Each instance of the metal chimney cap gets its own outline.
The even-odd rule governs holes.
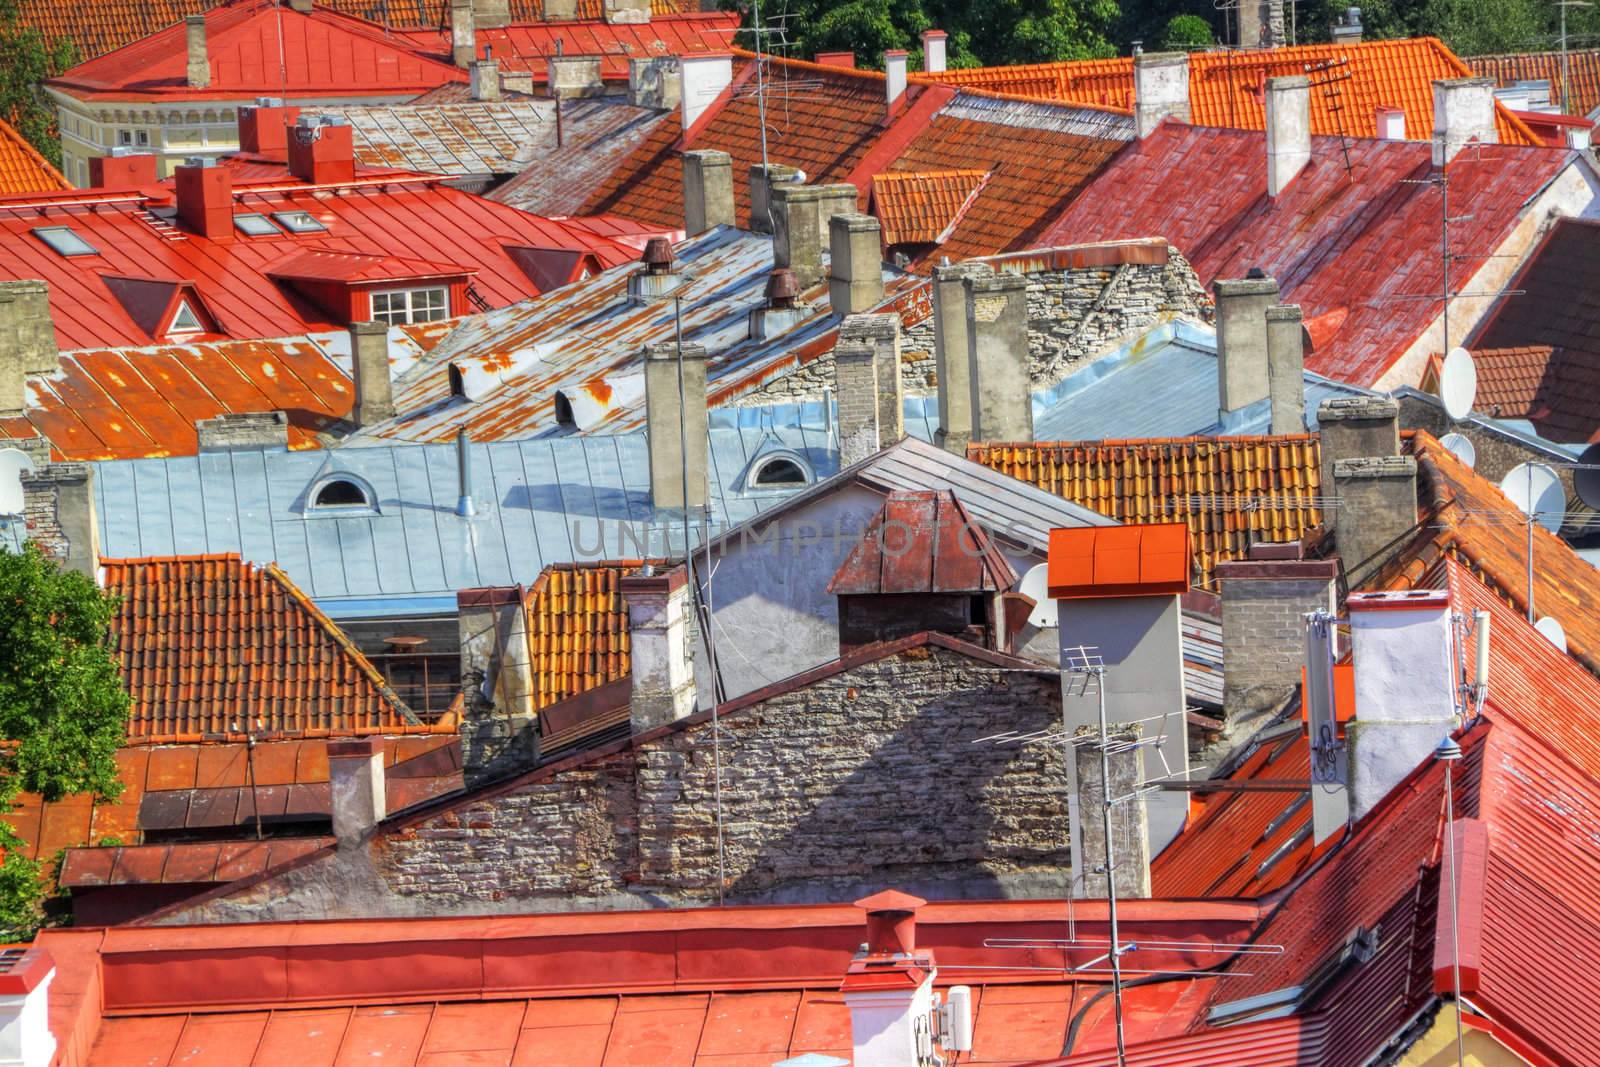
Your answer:
[[[674,264],[671,242],[666,237],[653,237],[648,240],[642,257],[642,261],[651,274],[669,274]]]
[[[790,268],[777,268],[770,273],[765,289],[765,297],[769,308],[782,308],[793,307],[800,294],[800,288],[795,273]]]
[[[1459,761],[1462,757],[1462,751],[1459,745],[1452,736],[1447,735],[1439,744],[1434,751],[1434,759],[1445,762]]]
[[[1246,278],[1253,280],[1264,279],[1268,277],[1264,269],[1258,266],[1255,266],[1248,269],[1246,273]]]

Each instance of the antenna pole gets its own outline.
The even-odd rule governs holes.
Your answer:
[[[1557,2],[1560,10],[1560,62],[1561,84],[1561,110],[1563,115],[1568,114],[1569,98],[1568,94],[1569,70],[1568,36],[1567,27],[1567,4],[1563,2]]]
[[[1528,505],[1526,538],[1527,560],[1527,618],[1530,624],[1535,622],[1534,585],[1534,538],[1533,529],[1535,520],[1534,503],[1532,492],[1533,465],[1529,463],[1527,471],[1528,489],[1527,493]]]
[[[1101,668],[1095,672],[1098,700],[1100,753],[1102,776],[1102,818],[1105,852],[1105,872],[1110,934],[1110,961],[1115,1009],[1117,1058],[1119,1067],[1126,1067],[1123,1002],[1123,990],[1120,963],[1122,947],[1120,942],[1116,891],[1114,883],[1115,858],[1112,837],[1112,807],[1116,800],[1112,797],[1109,775],[1108,728],[1104,690],[1104,674]]]
[[[1442,249],[1443,309],[1443,352],[1448,354],[1450,350],[1450,325],[1449,321],[1450,303],[1450,258],[1448,188],[1447,162],[1441,166],[1440,182],[1442,210],[1441,217]]]
[[[1457,881],[1453,831],[1453,790],[1452,759],[1445,761],[1445,801],[1446,805],[1445,852],[1447,857],[1451,906],[1452,968],[1458,1065],[1465,1065],[1459,953],[1460,942],[1458,920],[1459,895]],[[1461,754],[1456,750],[1457,759]]]

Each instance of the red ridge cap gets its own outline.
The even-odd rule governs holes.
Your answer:
[[[1454,993],[1455,964],[1459,963],[1461,994],[1475,994],[1479,989],[1484,953],[1484,885],[1488,863],[1489,844],[1487,826],[1481,819],[1458,819],[1447,831],[1452,836],[1459,919],[1452,932],[1448,860],[1442,860],[1439,900],[1435,928],[1433,960],[1434,991],[1442,995]],[[1459,941],[1452,949],[1452,940]]]

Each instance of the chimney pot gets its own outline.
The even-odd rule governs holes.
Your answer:
[[[686,568],[680,565],[657,575],[625,575],[619,582],[619,592],[628,609],[632,690],[630,700],[630,724],[635,734],[682,719],[694,712],[697,701],[690,634],[691,600]]]
[[[1311,159],[1310,82],[1308,76],[1296,76],[1268,78],[1265,103],[1268,196],[1277,197],[1304,168]]]
[[[667,238],[658,236],[648,239],[643,255],[642,260],[650,274],[665,274],[673,271],[674,261],[671,243]]]
[[[869,311],[883,301],[881,225],[878,219],[870,215],[850,213],[834,215],[829,221],[830,263],[830,307],[835,315],[852,315]]]
[[[694,236],[718,226],[733,226],[735,222],[731,156],[724,152],[712,150],[694,150],[682,153],[682,163],[685,227],[688,236]]]
[[[635,304],[664,299],[672,294],[681,284],[681,276],[678,272],[670,241],[663,237],[655,237],[648,240],[642,257],[643,269],[630,275],[628,281],[629,300]]]
[[[1436,166],[1443,166],[1453,159],[1468,143],[1492,144],[1498,142],[1493,80],[1488,78],[1459,78],[1433,82],[1434,121],[1432,162]]]
[[[854,1067],[900,1067],[923,1062],[927,1037],[926,1022],[933,1009],[933,984],[937,971],[933,953],[915,950],[915,912],[925,901],[892,890],[855,902],[867,911],[868,940],[852,961],[840,986],[851,1017]]]
[[[916,948],[916,915],[919,908],[926,904],[926,900],[894,890],[887,890],[854,902],[855,906],[863,909],[867,915],[867,951],[870,955],[889,956],[913,954]]]
[[[921,37],[924,55],[924,72],[929,73],[940,73],[946,71],[947,57],[946,53],[948,33],[937,29],[930,29],[922,32]]]
[[[186,82],[190,88],[204,88],[209,86],[211,77],[208,55],[206,17],[202,13],[185,17],[187,56]]]
[[[1136,134],[1141,139],[1148,137],[1167,116],[1185,123],[1190,122],[1189,77],[1189,59],[1187,53],[1143,53],[1134,58],[1135,114]]]
[[[793,272],[787,269],[775,269],[770,275],[765,290],[768,308],[778,309],[794,307],[800,291]]]
[[[679,406],[679,346],[673,341],[645,346],[646,424],[652,503],[656,509],[704,508],[708,500],[707,471],[706,352],[703,344],[682,344],[682,412]],[[685,483],[685,458],[687,453],[687,487]]]
[[[230,172],[205,160],[190,160],[174,169],[175,196],[178,218],[193,232],[214,241],[231,241],[233,234],[233,202]]]
[[[383,740],[377,736],[357,739],[330,739],[327,744],[333,830],[339,848],[357,846],[386,815],[386,795]]]
[[[358,429],[365,429],[388,420],[395,415],[390,366],[387,323],[375,321],[351,322],[349,329],[352,354],[352,368],[355,396],[352,412],[352,420]]]

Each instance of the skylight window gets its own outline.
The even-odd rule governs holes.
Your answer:
[[[284,211],[274,213],[273,217],[284,229],[296,234],[319,232],[326,231],[327,227],[315,217],[306,211]]]
[[[256,213],[234,215],[234,225],[243,234],[256,237],[265,236],[276,236],[282,233],[265,215]]]
[[[59,254],[66,257],[93,255],[100,254],[97,249],[68,226],[36,227],[33,233]]]

